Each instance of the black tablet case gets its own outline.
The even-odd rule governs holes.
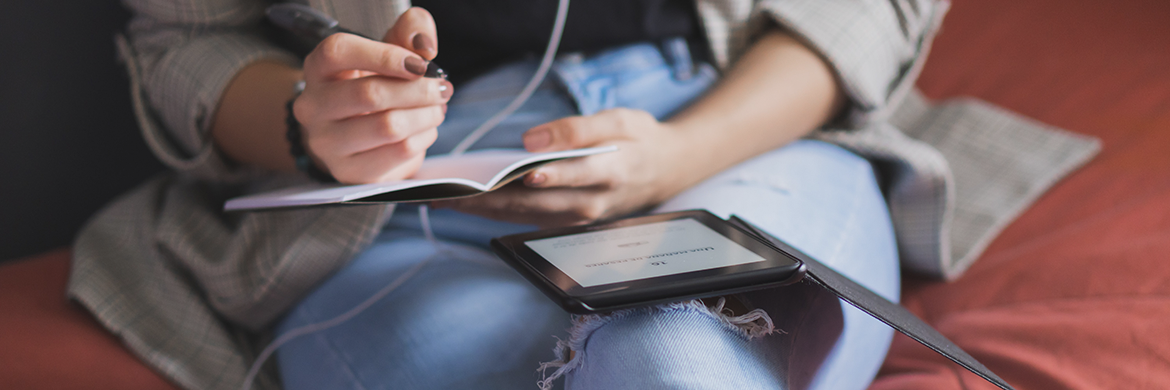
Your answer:
[[[901,306],[890,301],[799,251],[751,224],[733,215],[728,222],[744,231],[761,239],[781,251],[794,255],[806,265],[806,277],[819,284],[845,301],[983,378],[1001,388],[1007,390],[1014,390],[1011,386],[932,327]]]

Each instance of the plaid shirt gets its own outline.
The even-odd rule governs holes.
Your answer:
[[[125,37],[118,37],[119,51],[131,76],[132,98],[143,136],[156,155],[178,173],[163,175],[126,194],[94,217],[76,241],[69,292],[136,354],[184,389],[238,388],[268,325],[314,286],[367,246],[390,213],[391,206],[360,206],[226,215],[220,212],[224,199],[242,192],[274,188],[304,179],[269,175],[229,164],[211,141],[209,128],[221,94],[236,73],[252,62],[266,59],[297,65],[295,57],[261,38],[259,23],[267,0],[122,0],[135,14]],[[923,0],[695,0],[716,65],[726,70],[751,43],[751,38],[774,22],[800,37],[832,65],[852,103],[845,121],[811,136],[835,143],[870,159],[881,173],[904,267],[922,273],[953,279],[970,265],[991,239],[1050,185],[1092,157],[1099,148],[1097,141],[1054,129],[976,101],[958,101],[932,105],[911,90],[948,2]],[[409,5],[407,0],[308,0],[310,5],[331,15],[351,29],[379,37]],[[271,369],[258,382],[259,389],[278,387]]]

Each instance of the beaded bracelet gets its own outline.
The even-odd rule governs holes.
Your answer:
[[[296,168],[300,171],[305,173],[311,178],[320,182],[327,182],[332,183],[337,181],[333,176],[317,167],[313,160],[307,153],[304,143],[301,126],[294,114],[294,103],[304,90],[305,85],[305,81],[299,81],[294,88],[294,95],[286,104],[287,113],[286,120],[287,129],[286,133],[286,137],[290,144],[290,153],[294,160]]]

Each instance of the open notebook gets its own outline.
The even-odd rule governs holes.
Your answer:
[[[413,177],[406,180],[358,185],[324,184],[308,185],[234,198],[227,201],[224,207],[225,211],[232,211],[328,205],[333,204],[416,202],[470,196],[494,190],[544,164],[560,160],[616,151],[616,145],[545,153],[530,153],[522,150],[502,149],[477,150],[456,156],[442,155],[427,158]]]

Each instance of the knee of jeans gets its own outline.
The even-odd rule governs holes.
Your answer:
[[[587,345],[597,332],[607,327],[652,316],[653,320],[644,323],[656,325],[654,329],[622,339],[622,346],[651,354],[663,351],[661,344],[678,341],[679,332],[671,331],[688,325],[679,323],[674,327],[662,323],[681,322],[696,319],[712,319],[727,333],[744,342],[780,331],[776,329],[770,316],[763,310],[758,308],[741,315],[735,315],[725,308],[725,298],[719,298],[714,306],[708,306],[699,300],[680,302],[646,308],[626,309],[602,315],[575,316],[567,339],[559,339],[555,349],[556,357],[554,361],[542,363],[540,367],[543,379],[537,383],[542,390],[551,389],[553,381],[581,367],[587,357]]]
[[[764,156],[773,156],[790,160],[785,162],[790,163],[800,161],[800,165],[817,168],[823,171],[847,175],[851,177],[872,177],[873,171],[871,163],[864,158],[840,146],[823,141],[808,139],[801,139],[793,142],[786,146],[763,155]]]
[[[832,178],[832,183],[853,183],[874,180],[874,171],[869,161],[838,146],[817,140],[798,140],[782,148],[765,153],[738,165],[713,178],[713,182],[722,182],[735,185],[766,188],[784,195],[799,187],[807,187],[811,184],[829,185],[824,178]]]

